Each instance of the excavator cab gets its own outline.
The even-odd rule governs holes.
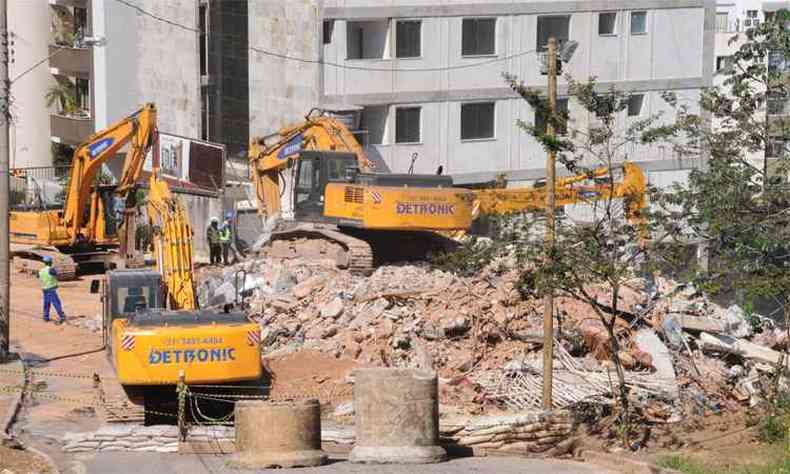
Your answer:
[[[109,354],[113,353],[112,340],[112,330],[113,322],[117,319],[127,319],[134,314],[144,310],[164,308],[164,298],[162,292],[162,277],[160,273],[149,270],[116,270],[107,272],[105,279],[101,280],[101,287],[92,284],[91,289],[92,294],[101,292],[103,307],[102,315],[103,325],[103,337]],[[100,283],[96,279],[94,283]]]
[[[303,151],[297,164],[296,175],[294,186],[294,215],[297,220],[309,222],[325,222],[329,220],[324,216],[325,194],[325,189],[328,183],[347,183],[354,182],[358,172],[357,155],[350,153]]]

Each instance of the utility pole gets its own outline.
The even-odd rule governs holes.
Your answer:
[[[7,21],[7,0],[0,0],[0,363],[8,360],[10,339],[10,288],[9,257],[10,253],[9,228],[9,210],[10,188],[9,177],[10,151],[9,122],[11,118],[10,109],[10,93],[9,64],[10,52],[9,48],[10,38]]]
[[[543,383],[542,404],[544,409],[548,410],[552,408],[553,368],[553,338],[554,288],[549,287],[544,297],[544,314],[543,375]],[[555,244],[555,189],[556,172],[555,167],[556,155],[555,151],[550,150],[547,157],[546,168],[547,181],[546,208],[545,259],[545,264],[549,267],[553,265],[553,251]],[[548,40],[548,97],[547,136],[554,137],[556,132],[553,121],[557,104],[557,40],[553,37]]]

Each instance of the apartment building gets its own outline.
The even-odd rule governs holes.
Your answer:
[[[9,0],[9,27],[14,36],[15,60],[9,69],[12,78],[32,67],[13,87],[15,120],[12,131],[12,167],[48,166],[52,164],[51,143],[76,146],[92,134],[129,114],[148,101],[158,105],[160,131],[193,138],[201,138],[227,144],[229,151],[238,153],[247,147],[248,105],[246,28],[247,24],[246,1],[170,0],[163,2],[156,0]]]
[[[719,0],[717,4],[714,79],[714,85],[722,87],[731,63],[731,56],[747,41],[746,30],[759,26],[762,22],[774,20],[774,15],[781,9],[788,9],[788,3],[783,1],[740,0]],[[765,167],[788,153],[790,138],[790,98],[776,94],[770,94],[764,112],[766,121],[772,124],[771,129],[774,135],[767,145],[765,151],[748,153],[749,160],[760,168]],[[771,70],[790,75],[790,58],[786,58],[778,51],[769,56],[768,65]]]
[[[595,76],[602,87],[613,86],[632,93],[631,103],[621,119],[626,122],[670,110],[659,95],[668,90],[694,105],[701,89],[713,83],[716,4],[705,0],[656,1],[652,0],[554,2],[548,1],[503,3],[458,1],[430,2],[328,0],[323,2],[320,89],[323,103],[354,104],[363,107],[360,127],[366,131],[370,151],[394,171],[405,172],[413,165],[416,172],[432,173],[440,166],[462,183],[488,182],[502,172],[512,181],[528,181],[544,175],[545,154],[540,145],[516,126],[517,119],[539,124],[542,119],[507,87],[501,74],[515,74],[529,86],[546,89],[545,63],[542,59],[549,36],[562,42],[575,41],[579,44],[571,60],[563,65],[563,71],[580,80]],[[663,147],[633,146],[628,151],[628,158],[640,162],[656,182],[682,180],[683,170],[697,165]],[[565,79],[560,80],[560,106],[568,108],[575,127],[583,127],[589,118],[568,97]]]

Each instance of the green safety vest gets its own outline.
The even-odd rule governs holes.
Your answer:
[[[223,228],[225,229],[220,229],[219,234],[219,238],[220,242],[225,243],[230,241],[231,236],[231,232],[229,228]]]
[[[50,274],[50,266],[46,266],[40,270],[38,274],[40,282],[43,290],[47,290],[55,288],[58,286],[57,278],[53,275]]]

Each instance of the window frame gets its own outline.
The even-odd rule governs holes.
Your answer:
[[[476,101],[469,101],[461,102],[459,108],[459,136],[461,142],[468,142],[491,141],[497,139],[496,127],[497,123],[496,113],[497,107],[497,100],[478,100]],[[492,131],[491,136],[485,137],[464,138],[464,133],[463,120],[464,116],[463,111],[465,106],[476,105],[482,105],[485,104],[492,104]]]
[[[547,45],[542,45],[538,44],[540,29],[539,25],[542,18],[563,18],[567,20],[568,24],[568,28],[567,39],[564,41],[571,41],[573,31],[572,30],[572,20],[573,16],[572,12],[567,14],[542,14],[537,16],[536,23],[536,50],[538,54],[545,53],[547,52]],[[558,48],[562,48],[563,40],[559,38],[558,44]]]
[[[423,56],[423,43],[422,39],[423,27],[423,19],[394,19],[395,26],[394,31],[394,55],[392,55],[393,59],[421,59]],[[407,23],[415,23],[419,24],[418,35],[418,54],[414,56],[399,56],[399,39],[398,28],[400,24],[405,24]]]
[[[400,105],[395,107],[394,128],[394,132],[393,143],[397,145],[406,145],[423,144],[423,126],[422,115],[423,107],[420,105]],[[419,121],[417,130],[418,136],[416,141],[399,141],[398,136],[398,112],[402,110],[418,110],[418,121]]]
[[[629,30],[631,36],[636,36],[647,35],[649,31],[648,24],[649,16],[647,10],[634,10],[630,12],[629,19]],[[639,32],[635,32],[633,28],[634,23],[633,20],[634,16],[638,14],[644,14],[644,30]]]
[[[497,37],[498,21],[498,17],[494,16],[482,16],[480,17],[462,17],[461,22],[461,57],[465,58],[484,57],[494,57],[498,55],[498,41]],[[481,21],[494,21],[493,36],[493,51],[489,53],[482,53],[464,54],[464,23],[467,21],[474,21],[476,22]]]
[[[617,37],[619,33],[618,32],[617,24],[618,16],[618,11],[605,11],[603,12],[598,12],[598,37]],[[601,33],[601,15],[614,15],[614,20],[612,24],[612,31],[609,33]]]
[[[646,94],[641,92],[639,93],[634,93],[629,95],[628,103],[626,112],[628,118],[635,117],[640,117],[643,112],[645,104]],[[637,114],[632,114],[632,99],[637,97],[641,98],[639,105],[639,110]]]

